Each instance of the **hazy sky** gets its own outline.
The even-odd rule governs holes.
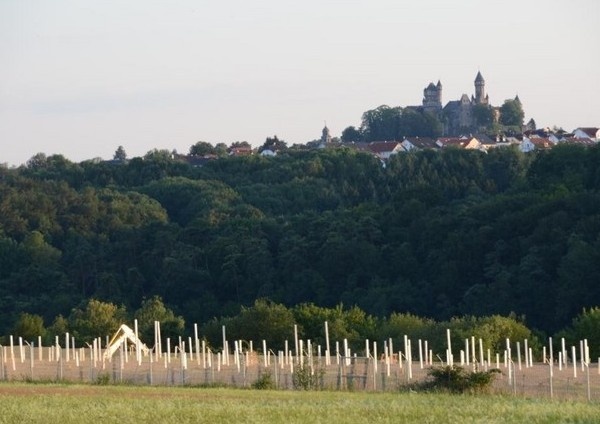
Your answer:
[[[499,105],[518,94],[523,102],[527,121],[532,116],[539,126],[558,125],[570,130],[578,126],[600,126],[600,0],[293,0],[0,0],[0,162],[18,166],[37,153],[61,154],[76,162],[97,157],[110,159],[120,144],[132,158],[155,148],[185,152],[198,141],[230,143],[245,140],[260,146],[267,136],[276,135],[291,144],[318,139],[325,120],[335,137],[348,125],[358,126],[363,112],[383,104],[398,106],[420,104],[425,86],[440,79],[443,85],[443,103],[474,92],[473,82],[478,69],[483,73],[492,105]]]

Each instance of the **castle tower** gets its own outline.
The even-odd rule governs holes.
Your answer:
[[[439,113],[442,108],[442,86],[439,80],[436,86],[431,82],[424,90],[424,96],[422,104],[424,111],[434,113]]]
[[[485,81],[483,77],[479,71],[478,72],[475,81],[475,100],[476,104],[487,104],[489,99],[485,92]]]

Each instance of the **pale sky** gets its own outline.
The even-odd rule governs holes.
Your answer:
[[[256,146],[274,134],[291,145],[319,138],[325,121],[335,137],[350,125],[359,126],[362,113],[383,104],[401,106],[421,104],[424,86],[440,79],[443,85],[443,103],[474,93],[473,81],[478,70],[483,74],[491,103],[498,106],[518,94],[524,106],[526,121],[533,116],[539,127],[556,125],[568,130],[581,126],[600,126],[600,0],[235,0],[0,0],[0,163],[20,165],[37,153],[60,154],[75,162],[98,157],[110,159],[120,144],[130,157],[141,156],[155,148],[185,152],[198,141],[231,143],[245,140]]]

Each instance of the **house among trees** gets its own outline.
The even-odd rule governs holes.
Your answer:
[[[408,151],[416,150],[431,149],[437,148],[436,140],[428,137],[405,137],[401,144],[407,152]]]
[[[574,130],[573,134],[574,138],[580,139],[584,139],[588,138],[596,142],[600,142],[600,128],[594,127],[581,127]]]
[[[385,160],[389,159],[391,156],[400,152],[404,152],[405,150],[400,142],[392,141],[384,141],[380,142],[372,142],[367,145],[367,150],[372,153],[380,159]]]

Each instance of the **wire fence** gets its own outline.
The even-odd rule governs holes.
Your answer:
[[[428,379],[428,370],[433,366],[446,365],[441,361],[434,364],[433,359],[414,361],[401,355],[383,355],[378,358],[359,356],[286,355],[269,353],[265,356],[257,352],[248,351],[225,355],[205,350],[197,353],[181,351],[141,354],[134,349],[118,349],[112,356],[106,356],[104,349],[82,348],[36,347],[28,344],[24,346],[0,346],[0,381],[62,382],[105,384],[156,385],[169,386],[229,386],[243,388],[256,387],[267,380],[269,387],[286,390],[301,389],[364,391],[387,391],[418,390],[418,383]],[[467,369],[480,371],[498,367],[500,371],[492,386],[492,392],[515,396],[600,401],[600,371],[598,364],[568,363],[561,358],[561,362],[531,363],[516,363],[510,360],[502,363],[460,363]]]

